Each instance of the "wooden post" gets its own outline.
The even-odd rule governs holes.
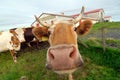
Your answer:
[[[105,27],[102,27],[101,31],[102,29],[102,38],[103,48],[104,53],[106,49],[106,48],[105,35]],[[102,11],[100,15],[99,22],[100,22],[104,23],[104,16]]]
[[[106,47],[105,36],[105,27],[102,27],[102,39],[103,49],[104,53],[106,51]]]

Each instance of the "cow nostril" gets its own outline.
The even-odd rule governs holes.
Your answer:
[[[54,56],[51,52],[50,55],[53,60],[54,58]]]
[[[50,59],[54,59],[55,58],[54,55],[50,52],[52,51],[49,51],[49,55]]]
[[[73,59],[75,58],[76,53],[74,52],[76,52],[74,47],[71,53],[70,51],[69,57]]]
[[[71,59],[74,55],[74,53],[72,51],[69,56]]]

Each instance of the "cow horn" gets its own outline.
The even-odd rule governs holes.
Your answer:
[[[43,27],[48,27],[48,25],[40,21],[38,17],[35,15],[35,17],[36,21],[40,23]]]
[[[82,17],[84,13],[84,6],[82,6],[82,9],[78,17],[76,18],[75,19],[74,23],[75,23],[79,22]]]

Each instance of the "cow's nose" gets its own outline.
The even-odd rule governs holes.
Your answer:
[[[67,56],[65,57],[68,58],[74,59],[76,54],[76,51],[74,47],[67,47],[69,48],[64,49],[66,48],[62,48],[50,49],[48,54],[50,59],[52,60],[56,60],[56,58],[61,57],[61,60],[63,56]]]
[[[67,46],[63,47],[55,48],[50,48],[47,54],[47,66],[46,67],[50,69],[59,70],[67,70],[72,69],[78,67],[79,64],[80,66],[81,60],[79,54],[74,46]]]

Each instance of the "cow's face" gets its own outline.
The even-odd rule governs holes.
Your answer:
[[[73,72],[75,69],[83,64],[83,61],[78,49],[77,42],[77,35],[73,28],[74,25],[70,23],[63,22],[59,22],[53,25],[54,27],[53,33],[52,31],[49,37],[50,48],[48,49],[47,54],[47,61],[46,65],[48,68],[53,70],[58,73],[66,73]]]
[[[76,23],[81,20],[81,15],[79,15],[75,20],[71,21],[62,21],[56,22],[51,26],[48,27],[52,28],[52,32],[49,33],[51,33],[49,37],[49,40],[50,46],[47,52],[47,56],[46,67],[53,70],[58,73],[61,74],[67,73],[71,73],[73,72],[79,67],[83,64],[83,61],[78,49],[77,40],[77,34],[81,34],[82,35],[89,31],[92,25],[92,24],[91,20],[87,20],[83,21],[80,25],[76,27],[76,30],[75,27]],[[42,23],[37,19],[35,20],[38,20],[44,27],[44,23]],[[84,10],[82,10],[81,13],[83,13],[82,11]],[[49,30],[51,30],[50,28]]]
[[[14,31],[17,33],[17,36],[20,42],[25,42],[24,33],[24,29],[22,28],[18,28]]]
[[[50,48],[48,49],[47,54],[47,60],[46,67],[53,70],[58,73],[70,73],[74,71],[83,64],[83,61],[78,49],[77,40],[77,34],[83,35],[84,34],[88,32],[92,26],[92,24],[91,20],[87,20],[83,21],[78,27],[77,25],[76,32],[74,28],[75,24],[73,23],[68,22],[70,21],[66,22],[63,22],[65,21],[59,22],[50,27],[54,27],[49,37]]]
[[[14,34],[11,36],[11,39],[10,44],[11,44],[13,48],[17,48],[19,46],[19,42],[20,44],[18,37],[17,39],[17,34],[14,30],[10,30],[10,33]]]

